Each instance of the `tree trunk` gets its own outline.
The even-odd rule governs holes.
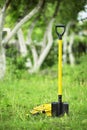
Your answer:
[[[47,36],[48,30],[47,29],[49,28],[46,28],[46,30],[44,34],[43,41],[41,43],[41,47],[42,45],[41,50],[41,54],[43,52],[46,46],[47,40]]]
[[[48,42],[45,48],[41,54],[38,61],[37,66],[37,71],[39,69],[45,59],[49,52],[52,46],[53,41],[52,30],[52,26],[55,19],[54,18],[52,19],[51,20],[48,25],[47,30],[47,42]]]
[[[10,0],[6,0],[6,1],[0,13],[0,79],[3,78],[4,74],[5,74],[6,62],[5,53],[4,48],[2,44],[2,40],[3,30],[4,22],[6,9],[8,5],[7,5],[9,1]]]
[[[33,58],[33,66],[37,66],[36,65],[38,59],[38,56],[36,48],[34,44],[33,45],[32,37],[32,33],[37,22],[39,17],[37,16],[32,23],[29,29],[27,37],[27,45],[29,45]]]
[[[17,33],[18,39],[19,43],[18,41],[19,45],[19,51],[21,54],[21,56],[25,57],[27,54],[27,48],[25,43],[23,34],[22,29],[19,29]]]
[[[63,62],[64,64],[67,63],[67,42],[68,44],[67,40],[70,27],[72,22],[69,22],[66,27],[66,29],[63,39]]]
[[[38,71],[40,68],[42,64],[49,52],[52,46],[53,41],[52,30],[52,26],[55,19],[53,18],[52,18],[47,27],[47,42],[48,42],[45,48],[42,53],[41,53],[36,65],[36,66],[33,67],[32,70],[28,71],[32,73],[33,73]]]
[[[73,66],[75,63],[75,59],[73,54],[72,47],[74,42],[74,38],[75,36],[73,32],[70,37],[70,40],[68,48],[69,58],[71,66]]]
[[[23,34],[22,29],[19,29],[17,33],[18,39],[18,44],[19,48],[18,46],[19,50],[19,51],[22,57],[26,57],[28,53],[26,45]],[[32,64],[30,58],[27,58],[25,64],[25,65],[27,68],[31,68],[32,66]]]
[[[6,69],[6,60],[5,51],[3,47],[1,51],[0,49],[0,79],[2,79],[4,77]]]

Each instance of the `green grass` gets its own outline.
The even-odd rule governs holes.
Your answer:
[[[44,103],[50,103],[54,101],[57,101],[57,65],[56,65],[52,68],[51,68],[44,72],[39,73],[35,75],[29,75],[25,73],[23,73],[21,79],[14,78],[14,75],[12,78],[12,74],[9,73],[4,80],[0,81],[0,130],[86,130],[87,128],[87,74],[86,70],[87,70],[85,62],[84,62],[80,65],[78,65],[74,67],[73,68],[67,65],[63,67],[63,101],[69,103],[69,116],[66,115],[60,118],[54,117],[48,117],[45,115],[32,116],[30,113],[30,109],[31,111],[35,106],[40,105]]]

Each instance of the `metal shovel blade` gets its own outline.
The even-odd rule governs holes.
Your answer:
[[[64,102],[52,102],[51,105],[51,110],[52,116],[57,116],[58,117],[62,116],[66,113],[67,115],[69,112],[69,104]]]

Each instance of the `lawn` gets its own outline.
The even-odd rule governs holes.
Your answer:
[[[45,103],[50,103],[56,101],[57,101],[57,64],[53,67],[46,70],[42,71],[39,73],[34,75],[30,75],[26,72],[22,74],[21,78],[17,78],[9,72],[4,79],[0,81],[0,130],[86,130],[87,128],[87,74],[86,69],[87,71],[86,62],[83,57],[83,63],[74,67],[71,67],[68,65],[63,66],[63,101],[69,103],[69,116],[65,115],[64,116],[60,118],[56,117],[47,117],[46,115],[42,114],[35,116],[31,115],[30,112],[34,107]]]

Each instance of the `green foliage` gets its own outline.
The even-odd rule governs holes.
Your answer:
[[[6,46],[5,44],[6,52],[6,56],[12,58],[16,59],[15,58],[17,57],[18,51],[17,47],[14,45],[10,45],[9,47],[8,43]]]
[[[21,69],[20,70],[25,68],[25,59],[27,58],[24,58],[20,56],[18,57],[17,58],[14,62],[17,69]]]
[[[56,43],[54,42],[52,47],[44,62],[42,66],[42,68],[51,67],[57,63],[58,59],[58,53],[57,55],[58,51],[58,47]]]
[[[0,0],[0,8],[2,8],[5,1],[6,0]]]
[[[76,21],[77,19],[78,13],[82,10],[84,10],[84,6],[86,3],[86,1],[85,0],[81,0],[78,2],[75,0],[69,1],[71,0],[63,0],[63,2],[61,2],[60,10],[59,14],[59,18],[61,22],[66,24],[68,21]]]
[[[23,58],[22,55],[21,57],[17,49],[14,45],[10,45],[12,46],[8,46],[8,48],[6,50],[7,64],[7,70],[8,70],[12,73],[14,74],[12,75],[18,78],[21,78],[22,72],[26,71],[25,63],[27,58],[27,56]]]
[[[75,43],[78,44],[80,42],[87,44],[87,40],[86,36],[82,36],[78,35],[80,36],[76,35],[75,36]]]
[[[14,2],[11,2],[10,7],[8,10],[8,14],[9,13],[14,17],[11,17],[15,19],[15,21],[19,21],[20,20],[30,11],[31,11],[32,8],[34,8],[34,5],[35,7],[38,2],[38,0],[37,1],[35,0],[31,1],[31,0],[30,1],[26,0],[27,1],[23,0],[19,1],[21,0],[14,0]]]
[[[53,16],[55,9],[57,3],[54,1],[52,3],[50,2],[47,3],[46,7],[47,7],[45,11],[45,15],[44,13],[46,19],[46,23],[49,19],[50,18]],[[49,13],[48,14],[48,12],[49,12]]]
[[[12,71],[12,72],[17,78],[21,78],[23,72],[26,71],[25,63],[26,61],[26,57],[24,58],[20,56],[16,57],[17,58],[10,60],[12,59],[9,59],[10,63],[9,61],[10,65],[10,67],[9,65],[10,69],[9,67],[10,71]]]
[[[79,63],[79,57],[83,55],[86,55],[87,53],[86,48],[87,50],[87,38],[85,36],[81,36],[75,35],[75,38],[73,46],[72,50],[73,48],[73,53],[75,57],[77,63],[78,61]]]

